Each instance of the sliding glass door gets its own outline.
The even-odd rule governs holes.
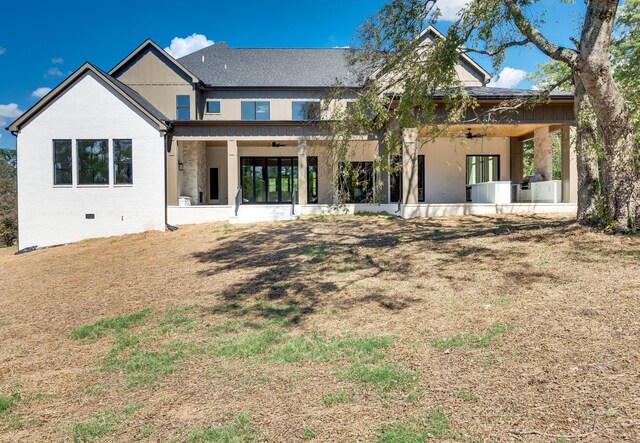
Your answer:
[[[294,189],[297,189],[298,183],[298,162],[297,157],[268,157],[264,158],[254,157],[246,157],[241,159],[241,167],[243,203],[247,204],[280,203],[291,203]]]

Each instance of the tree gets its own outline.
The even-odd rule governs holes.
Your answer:
[[[542,102],[550,91],[570,81],[575,87],[575,109],[578,122],[577,147],[579,186],[578,217],[581,222],[594,222],[617,231],[637,230],[640,216],[640,172],[638,145],[634,135],[630,111],[613,76],[613,69],[610,61],[612,34],[619,1],[609,0],[586,0],[586,10],[580,36],[573,39],[576,48],[563,47],[549,40],[538,28],[542,20],[528,18],[525,10],[540,0],[472,0],[460,14],[459,19],[448,29],[445,40],[436,40],[425,46],[421,38],[421,31],[439,17],[435,0],[389,0],[376,14],[363,23],[358,32],[356,43],[360,50],[353,52],[351,63],[367,81],[350,113],[346,112],[343,122],[333,125],[336,134],[331,141],[339,156],[346,152],[350,130],[384,134],[380,150],[381,166],[385,167],[385,154],[397,152],[402,144],[402,128],[421,128],[421,136],[425,141],[442,134],[453,124],[468,123],[468,111],[476,108],[476,104],[456,78],[454,70],[462,52],[483,54],[491,57],[496,68],[501,65],[509,48],[526,45],[535,47],[557,62],[566,75],[539,92],[538,100]],[[512,102],[501,104],[476,120],[489,123],[494,116],[509,109],[533,104]],[[602,146],[601,153],[593,153],[597,146]]]
[[[8,246],[12,245],[17,239],[17,201],[16,170],[15,168],[16,162],[15,150],[12,151],[0,149],[0,243]]]

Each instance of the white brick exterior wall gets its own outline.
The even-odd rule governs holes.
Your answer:
[[[22,128],[17,140],[18,164],[19,248],[57,245],[94,237],[103,237],[154,230],[164,230],[165,223],[164,186],[164,138],[156,126],[95,76],[89,73],[83,77]],[[76,139],[109,139],[110,155],[110,184],[106,186],[77,186]],[[112,139],[133,139],[133,186],[113,186]],[[53,186],[53,139],[73,139],[73,158],[74,186]],[[95,214],[95,219],[86,219],[84,214]]]

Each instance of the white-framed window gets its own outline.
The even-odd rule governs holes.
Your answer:
[[[206,105],[206,110],[205,110],[207,114],[220,114],[221,112],[221,102],[218,100],[207,100]]]

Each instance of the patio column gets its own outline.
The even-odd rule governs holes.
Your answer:
[[[562,203],[577,203],[577,162],[575,148],[576,126],[563,125],[561,129],[561,159],[562,171],[561,175],[562,181]]]
[[[534,130],[534,174],[541,174],[544,180],[548,181],[553,179],[552,170],[553,155],[552,150],[552,137],[548,126],[540,128]]]
[[[517,184],[521,183],[523,180],[523,142],[516,138],[511,136],[510,141],[510,157],[511,179],[512,183]]]
[[[204,204],[207,178],[206,173],[206,155],[205,142],[193,141],[189,141],[181,143],[182,149],[183,177],[181,195],[190,197],[192,205]]]
[[[307,198],[307,174],[308,170],[307,165],[307,141],[305,137],[300,137],[298,141],[298,203],[301,205],[305,205],[308,203]]]
[[[418,204],[418,132],[417,128],[408,128],[403,130],[403,151],[402,155],[403,169],[402,177],[403,183],[403,193],[402,200],[404,204]]]
[[[235,205],[235,200],[239,184],[239,172],[240,166],[239,161],[237,141],[235,140],[227,140],[227,165],[228,169],[227,173],[228,181],[228,205]]]

